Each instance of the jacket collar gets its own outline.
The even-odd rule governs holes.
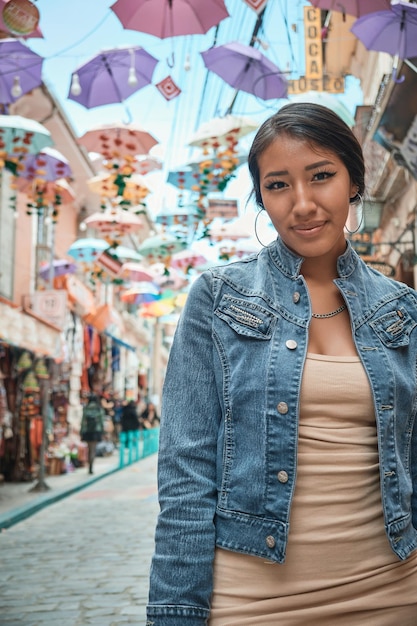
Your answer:
[[[299,256],[294,253],[287,247],[279,236],[276,240],[267,246],[267,250],[272,260],[280,269],[283,273],[291,278],[296,279],[299,275],[304,258]],[[350,241],[346,240],[346,250],[338,259],[337,265],[338,273],[340,278],[346,278],[352,274],[358,265],[359,257],[352,247]]]

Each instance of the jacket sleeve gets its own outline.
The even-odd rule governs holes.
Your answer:
[[[148,624],[155,626],[201,626],[207,623],[212,585],[212,571],[215,543],[214,517],[217,497],[216,484],[216,451],[221,411],[215,379],[214,356],[215,352],[212,335],[213,303],[210,274],[206,273],[198,278],[191,289],[177,328],[170,354],[163,390],[158,471],[160,513],[155,534],[156,547],[151,568],[148,613]]]

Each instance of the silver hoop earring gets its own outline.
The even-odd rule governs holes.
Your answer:
[[[358,225],[355,230],[351,231],[348,229],[346,225],[345,224],[345,229],[348,234],[351,235],[356,234],[360,229],[362,225],[364,217],[364,214],[363,199],[362,195],[357,192],[355,196],[349,199],[349,203],[352,204],[357,205],[357,206],[361,212],[361,216]]]
[[[262,243],[258,235],[257,230],[257,225],[259,216],[265,209],[263,206],[258,212],[255,219],[254,226],[255,236],[260,245],[265,248],[267,247],[266,245]]]

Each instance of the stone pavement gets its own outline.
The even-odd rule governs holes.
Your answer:
[[[150,562],[153,550],[153,535],[158,510],[156,479],[156,453],[120,470],[115,470],[116,458],[96,459],[95,474],[90,478],[85,470],[82,477],[67,476],[47,477],[46,482],[56,484],[61,479],[67,480],[67,495],[39,507],[37,511],[3,529],[0,535],[0,622],[2,626],[86,626],[90,625],[111,626],[126,624],[144,625]],[[17,509],[7,509],[4,504],[0,508],[0,515],[3,519]],[[48,496],[53,489],[44,495],[32,497],[32,503]],[[19,509],[31,507],[28,503],[19,500]],[[27,486],[21,497],[27,498]],[[61,482],[61,493],[66,490]]]

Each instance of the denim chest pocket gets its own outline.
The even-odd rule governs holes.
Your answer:
[[[402,306],[396,309],[377,318],[370,322],[370,325],[383,343],[388,347],[394,348],[408,345],[411,331],[416,327],[417,323]]]
[[[271,338],[276,318],[269,310],[254,302],[225,295],[222,299],[215,313],[218,317],[224,321],[237,333],[244,336],[266,340]]]

